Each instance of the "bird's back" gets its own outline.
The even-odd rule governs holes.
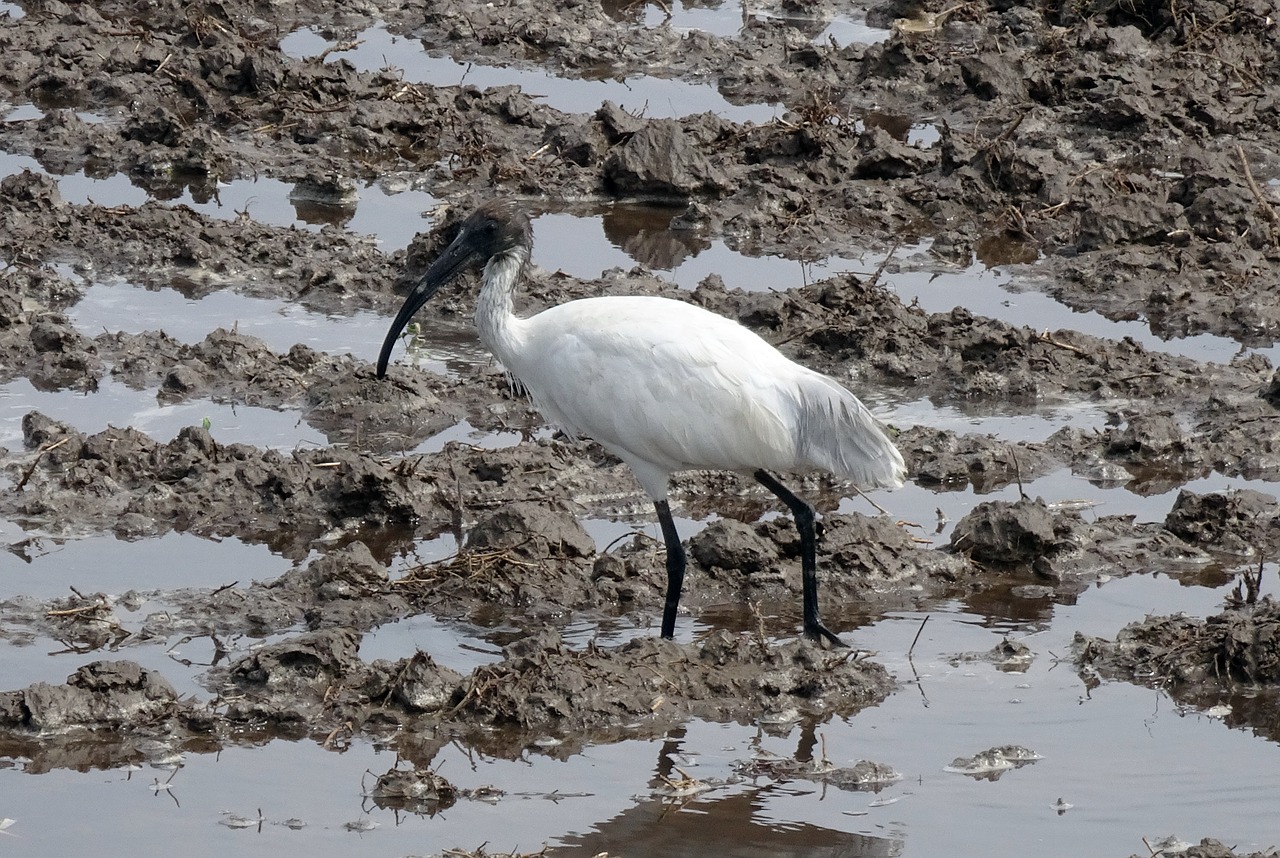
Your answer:
[[[684,469],[767,470],[786,471],[825,469],[867,487],[901,485],[904,472],[902,457],[858,399],[834,380],[792,362],[759,336],[735,322],[680,300],[638,296],[583,299],[559,305],[518,323],[518,345],[510,353],[497,355],[511,373],[524,384],[542,413],[571,433],[590,436],[631,464],[652,496],[665,491],[666,474]]]

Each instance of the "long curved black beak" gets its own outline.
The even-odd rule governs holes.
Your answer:
[[[478,251],[465,229],[440,255],[409,294],[390,326],[379,355],[376,370],[377,379],[384,378],[391,353],[400,334],[413,316],[437,291],[464,270],[478,255]]]

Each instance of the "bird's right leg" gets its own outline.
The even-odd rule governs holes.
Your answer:
[[[667,500],[655,501],[655,507],[663,535],[666,549],[666,561],[668,581],[661,631],[661,637],[671,640],[674,636],[675,621],[686,567],[686,557]]]
[[[815,641],[827,640],[833,647],[842,648],[848,646],[822,624],[818,606],[816,567],[816,514],[811,506],[792,492],[765,470],[761,469],[754,472],[754,477],[786,504],[792,513],[801,540],[803,612],[803,629],[806,636]]]

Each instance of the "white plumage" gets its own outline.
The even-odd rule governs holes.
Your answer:
[[[579,300],[556,306],[525,320],[509,318],[513,348],[505,353],[493,340],[486,343],[506,368],[526,386],[536,406],[548,419],[574,434],[593,438],[630,465],[653,500],[665,498],[669,474],[688,469],[801,471],[824,469],[863,485],[900,484],[902,461],[859,400],[825,376],[793,363],[747,328],[694,305],[655,297],[607,297]]]
[[[747,327],[691,304],[658,297],[603,297],[571,301],[523,319],[513,314],[512,295],[528,261],[533,239],[527,217],[509,201],[486,202],[465,221],[459,234],[410,294],[388,332],[377,366],[381,378],[400,330],[437,289],[477,259],[486,263],[475,319],[481,340],[529,393],[538,410],[568,433],[592,438],[629,465],[655,504],[667,545],[668,588],[662,634],[671,638],[686,561],[666,501],[669,475],[687,469],[724,469],[752,474],[790,506],[801,532],[805,633],[841,644],[820,622],[817,605],[812,508],[783,487],[768,472],[826,470],[864,487],[898,487],[906,474],[902,456],[859,400],[835,380],[792,362]]]

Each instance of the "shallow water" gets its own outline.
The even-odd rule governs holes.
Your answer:
[[[395,750],[361,741],[339,754],[308,743],[276,741],[259,748],[230,748],[217,755],[188,753],[169,790],[154,791],[153,782],[169,778],[169,770],[54,771],[34,778],[0,768],[0,789],[24,855],[69,855],[91,835],[101,855],[154,850],[180,836],[191,855],[308,853],[318,855],[429,853],[453,846],[535,850],[543,843],[571,845],[570,855],[621,854],[719,855],[727,838],[780,855],[858,855],[1123,854],[1140,851],[1140,836],[1225,837],[1240,850],[1265,848],[1274,836],[1270,799],[1280,787],[1280,749],[1200,714],[1178,712],[1160,692],[1110,683],[1087,694],[1067,665],[1055,665],[1052,653],[1065,653],[1072,629],[1108,633],[1152,604],[1199,613],[1213,610],[1221,594],[1158,577],[1112,581],[1087,593],[1073,606],[1055,606],[1053,627],[1031,631],[947,604],[933,612],[909,662],[905,657],[924,615],[895,613],[850,636],[898,675],[905,687],[879,707],[816,728],[829,759],[842,766],[864,758],[889,764],[905,778],[879,792],[845,792],[799,781],[729,784],[681,803],[652,798],[659,761],[666,755],[693,777],[711,781],[732,780],[732,764],[762,750],[790,757],[805,739],[803,726],[765,734],[753,727],[692,722],[661,741],[632,741],[596,747],[562,762],[532,749],[518,763],[475,757],[458,745],[444,746],[430,764],[460,788],[497,784],[509,793],[494,805],[466,800],[432,818],[379,810],[363,799],[361,783],[396,764]],[[1035,749],[1044,759],[988,782],[942,771],[952,758],[1011,741]],[[952,654],[990,649],[1006,634],[1024,640],[1038,655],[1026,673],[1004,673],[985,663],[952,665]],[[265,824],[236,831],[218,824],[228,812],[255,819],[260,808]],[[449,648],[449,626],[415,632],[418,640]],[[1228,773],[1233,788],[1205,783],[1214,772]],[[341,826],[363,819],[378,825],[357,834]],[[1061,816],[1051,807],[1060,797],[1075,806]],[[278,824],[291,817],[307,823],[299,832]]]
[[[642,206],[601,204],[589,212],[550,211],[535,215],[534,263],[545,269],[591,279],[612,268],[628,270],[641,263],[658,276],[691,290],[712,273],[721,277],[727,287],[751,290],[785,290],[843,273],[870,275],[886,260],[884,250],[857,249],[811,261],[742,254],[718,238],[702,243],[666,228],[676,210]],[[1077,311],[1037,290],[1042,276],[1033,266],[946,265],[929,255],[929,242],[896,249],[880,280],[908,303],[915,301],[928,312],[947,312],[956,306],[1018,326],[1033,321],[1040,330],[1074,330],[1111,340],[1129,337],[1151,350],[1225,364],[1241,353],[1258,353],[1280,366],[1280,344],[1265,348],[1245,348],[1230,338],[1206,333],[1169,340],[1154,334],[1145,320],[1111,320],[1094,311]],[[317,348],[330,336],[340,341],[325,349],[370,354],[384,333],[384,321],[371,314],[325,319],[283,302],[262,302],[228,293],[209,296],[201,310],[217,313],[280,350],[287,349],[290,328],[278,325],[280,315],[292,324],[321,330],[297,340]],[[386,252],[406,247],[415,233],[430,229],[428,215],[438,201],[421,191],[389,191],[379,184],[363,190],[346,228],[373,237]],[[308,226],[288,197],[293,186],[270,179],[232,181],[220,187],[220,201],[194,202],[188,194],[178,200],[211,216],[231,218],[246,209],[253,218],[278,225]],[[147,330],[126,317],[168,319],[165,331],[187,341],[196,341],[216,325],[199,332],[199,316],[189,314],[195,328],[183,335],[181,318],[166,314],[169,307],[151,309],[152,296],[130,302],[118,282],[90,299],[103,310],[112,302],[127,331]],[[57,178],[64,197],[74,202],[92,201],[102,205],[140,205],[150,197],[121,175],[92,180],[81,173]],[[0,153],[0,177],[26,169],[44,171],[33,158]],[[90,324],[87,311],[78,317]]]
[[[158,402],[155,390],[136,390],[116,381],[104,379],[93,393],[37,390],[24,378],[0,385],[0,446],[15,450],[22,449],[21,417],[35,409],[52,418],[66,422],[82,432],[97,433],[110,426],[135,428],[162,442],[170,440],[186,427],[206,425],[219,443],[250,443],[278,449],[292,449],[301,445],[324,446],[329,443],[326,436],[302,421],[300,414],[244,405],[234,405],[203,398],[194,398],[175,403]]]
[[[732,38],[740,35],[747,24],[752,21],[781,20],[802,32],[813,34],[814,43],[826,44],[830,41],[842,47],[852,44],[870,44],[883,41],[889,37],[890,31],[867,26],[865,13],[840,14],[820,16],[784,12],[746,3],[685,3],[680,0],[667,4],[610,0],[602,6],[615,20],[634,23],[650,28],[666,26],[678,31],[700,31],[724,38]]]
[[[354,36],[359,43],[353,50],[331,53],[325,62],[345,58],[361,71],[372,71],[391,67],[401,70],[406,81],[440,86],[471,85],[481,89],[516,85],[551,106],[564,112],[593,113],[608,99],[625,110],[652,118],[680,117],[709,111],[732,121],[764,123],[783,112],[781,105],[736,105],[725,100],[714,87],[651,76],[638,76],[620,80],[600,80],[558,77],[540,69],[490,66],[428,54],[421,41],[389,33],[384,25],[373,26]],[[294,58],[315,57],[336,44],[319,35],[313,28],[302,28],[281,39],[281,51]]]
[[[220,328],[258,338],[274,351],[284,353],[297,343],[332,354],[362,355],[378,346],[386,332],[387,319],[379,314],[360,310],[343,316],[315,312],[281,299],[259,298],[222,290],[191,299],[173,288],[144,288],[119,279],[91,280],[84,297],[66,313],[78,330],[89,337],[108,331],[136,334],[148,331],[161,331],[183,343],[195,344],[204,340],[211,331]]]

